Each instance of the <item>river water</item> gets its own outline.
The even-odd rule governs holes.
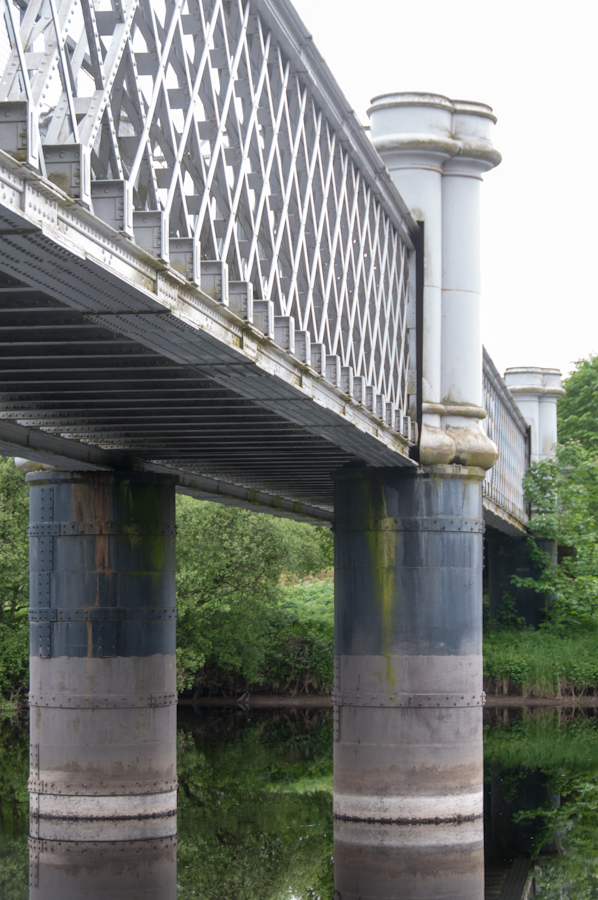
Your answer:
[[[104,859],[94,870],[88,858],[71,861],[66,883],[55,859],[29,865],[27,784],[28,756],[27,722],[0,726],[0,900],[83,900],[153,898],[215,900],[361,900],[500,900],[539,896],[548,900],[598,898],[598,719],[592,709],[485,709],[485,811],[483,852],[481,823],[461,823],[442,830],[432,824],[425,833],[408,826],[365,827],[332,821],[332,718],[330,710],[249,711],[182,708],[178,709],[179,808],[177,860],[150,848],[142,864]]]

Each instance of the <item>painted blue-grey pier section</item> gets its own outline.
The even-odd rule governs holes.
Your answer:
[[[175,832],[176,793],[175,568],[175,477],[124,472],[100,473],[38,472],[30,474],[31,660],[30,693],[31,721],[31,786],[32,838],[54,840],[100,840],[109,821],[111,840],[171,837]]]
[[[334,807],[336,816],[352,820],[421,823],[473,819],[482,815],[482,521],[481,470],[462,466],[434,466],[412,471],[350,467],[335,473],[335,690]]]

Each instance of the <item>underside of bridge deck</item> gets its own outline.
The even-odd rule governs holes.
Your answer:
[[[298,513],[302,503],[329,510],[333,503],[331,472],[360,457],[305,427],[300,407],[313,406],[313,399],[297,397],[269,378],[266,406],[221,383],[224,372],[241,381],[254,374],[250,362],[206,359],[206,366],[188,365],[159,353],[115,328],[116,314],[79,310],[11,276],[0,273],[0,373],[1,411],[0,437],[9,445],[8,423],[60,437],[113,452],[105,458],[118,466],[119,456],[124,465],[151,463],[167,466],[184,473],[196,473],[295,500]],[[171,318],[168,312],[156,309],[153,320]],[[69,455],[69,446],[63,443],[65,455]]]

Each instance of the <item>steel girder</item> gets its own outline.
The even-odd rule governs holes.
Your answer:
[[[68,438],[73,460],[85,458],[84,445],[136,458],[136,466],[166,465],[213,480],[236,501],[239,491],[261,492],[262,505],[316,504],[323,519],[330,519],[331,471],[357,459],[373,465],[406,465],[417,433],[410,418],[414,389],[408,350],[415,323],[407,308],[412,222],[383,165],[290,5],[280,0],[175,0],[171,2],[83,0],[21,0],[6,4],[0,38],[6,49],[0,87],[0,341],[4,341],[2,384],[5,453],[28,446],[37,459],[63,453],[42,444]]]

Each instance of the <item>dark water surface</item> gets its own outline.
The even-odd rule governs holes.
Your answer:
[[[173,867],[159,870],[158,854],[149,852],[140,870],[150,886],[156,869],[154,889],[142,897],[217,900],[334,900],[334,855],[339,898],[373,900],[464,898],[482,900],[484,892],[481,864],[481,824],[464,823],[441,832],[431,826],[432,839],[407,826],[354,828],[351,823],[332,823],[332,719],[330,710],[253,712],[180,709],[178,726],[179,776],[178,860],[175,889]],[[554,709],[542,710],[485,710],[485,899],[541,895],[545,900],[598,898],[598,720],[592,711]],[[0,900],[19,900],[30,897],[28,845],[28,737],[26,723],[0,726]],[[135,899],[135,880],[124,885],[126,865],[110,863],[94,891],[88,882],[67,897]],[[31,898],[62,900],[65,888],[50,880],[45,894],[41,877],[32,869]],[[366,886],[357,883],[365,871],[369,872]],[[85,873],[80,859],[71,871]],[[159,882],[165,871],[171,887]]]

